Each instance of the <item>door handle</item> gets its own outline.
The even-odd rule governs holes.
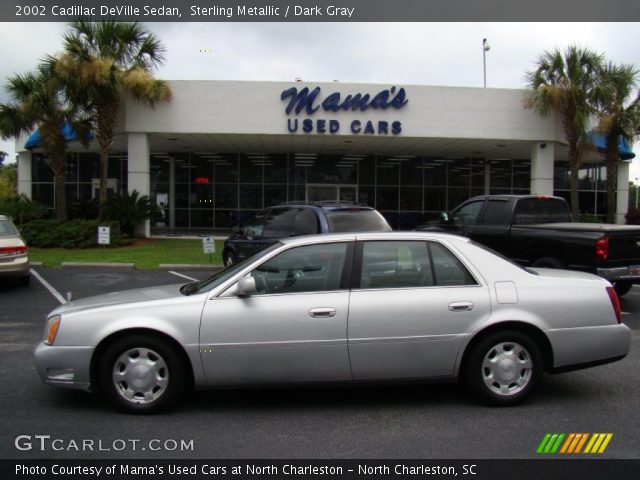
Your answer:
[[[309,314],[311,317],[318,318],[326,318],[335,316],[336,312],[335,308],[314,308],[310,310],[309,309]]]
[[[451,302],[453,303],[449,303],[448,307],[450,311],[458,312],[465,311],[471,311],[474,307],[473,303],[471,302]]]

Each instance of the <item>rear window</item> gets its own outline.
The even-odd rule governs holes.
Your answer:
[[[347,232],[373,232],[390,231],[392,230],[382,215],[375,210],[348,209],[346,210],[333,210],[327,212],[327,218],[329,226],[329,231],[338,233]]]
[[[12,224],[5,220],[0,220],[0,236],[14,236],[18,234],[12,225]]]
[[[563,200],[555,198],[527,198],[519,201],[516,207],[513,224],[523,225],[541,223],[550,223],[571,222],[571,214],[567,205]]]

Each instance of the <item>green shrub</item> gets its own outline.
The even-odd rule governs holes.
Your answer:
[[[118,222],[122,233],[131,237],[134,236],[136,227],[154,215],[156,208],[151,202],[147,195],[139,196],[139,192],[134,189],[131,193],[127,192],[119,193],[109,198],[102,207],[101,217],[107,220]]]
[[[117,222],[107,222],[96,220],[83,220],[79,219],[63,222],[55,220],[45,220],[41,219],[22,224],[19,228],[22,235],[29,246],[47,248],[86,248],[97,247],[97,226],[111,226],[110,246],[121,246],[129,243],[123,237]]]
[[[0,198],[0,214],[10,216],[16,224],[20,224],[41,218],[43,215],[43,208],[38,204],[32,201],[24,194],[23,194]]]
[[[69,215],[71,219],[78,219],[93,220],[98,218],[100,209],[100,205],[98,199],[80,200],[74,200],[71,204],[69,210]]]

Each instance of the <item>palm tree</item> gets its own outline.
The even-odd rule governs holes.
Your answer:
[[[557,49],[545,52],[538,57],[536,70],[526,72],[526,80],[531,90],[525,97],[525,107],[534,109],[542,116],[547,116],[553,113],[559,117],[569,149],[568,156],[570,171],[571,203],[573,219],[577,221],[579,213],[578,173],[583,151],[588,142],[586,133],[588,120],[592,110],[590,103],[594,89],[597,83],[597,72],[603,56],[592,51],[574,46],[569,46],[563,53]]]
[[[619,161],[619,143],[622,138],[630,144],[640,135],[640,94],[637,89],[639,71],[632,65],[617,65],[610,62],[600,68],[600,81],[594,96],[599,123],[597,129],[605,137],[605,148],[604,153],[607,175],[607,220],[610,224],[615,222],[616,206],[617,172]]]
[[[73,104],[69,102],[65,94],[64,85],[53,74],[47,63],[43,62],[36,71],[21,75],[16,75],[9,78],[6,88],[13,100],[9,103],[0,105],[0,135],[5,139],[18,137],[22,134],[27,134],[38,128],[42,138],[43,148],[54,175],[56,216],[58,220],[67,220],[65,186],[66,146],[67,139],[63,131],[66,124],[70,124],[73,129],[86,144],[88,136],[88,124]]]
[[[151,70],[163,62],[164,47],[152,33],[138,23],[122,23],[110,21],[96,23],[89,21],[80,20],[70,23],[70,30],[63,37],[64,52],[57,60],[56,73],[65,80],[74,84],[75,101],[85,105],[92,111],[94,132],[98,140],[100,152],[100,201],[103,205],[107,198],[108,155],[112,147],[116,117],[123,96],[126,92],[136,99],[154,107],[157,103],[170,100],[171,92],[167,83],[152,76]]]

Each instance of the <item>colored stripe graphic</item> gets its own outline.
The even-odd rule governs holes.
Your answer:
[[[564,454],[600,454],[605,451],[613,436],[613,433],[571,433],[567,434],[563,433],[546,433],[538,447],[536,452],[539,454],[553,454],[557,453]]]

